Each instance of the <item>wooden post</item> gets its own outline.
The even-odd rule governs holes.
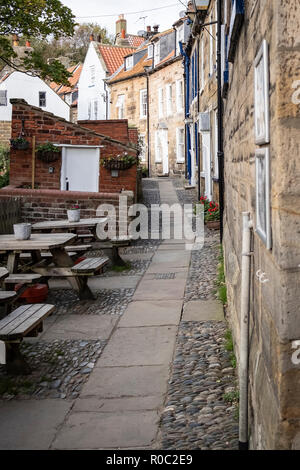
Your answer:
[[[32,139],[32,189],[34,189],[35,185],[35,146],[35,136],[33,136]]]

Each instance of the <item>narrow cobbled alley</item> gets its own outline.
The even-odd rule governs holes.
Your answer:
[[[122,256],[130,263],[130,269],[123,272],[107,271],[104,276],[93,279],[90,284],[97,301],[80,302],[68,287],[57,281],[57,287],[53,283],[49,302],[57,305],[56,310],[46,323],[43,334],[37,339],[24,342],[23,351],[33,369],[31,376],[18,378],[8,377],[0,368],[1,402],[0,443],[2,449],[215,449],[237,449],[238,439],[237,407],[234,400],[236,379],[231,356],[225,347],[227,326],[224,320],[222,305],[217,301],[216,286],[217,268],[220,251],[218,232],[206,231],[204,248],[196,252],[185,250],[185,240],[140,240],[123,250]],[[144,201],[148,208],[152,204],[190,203],[194,201],[194,193],[185,191],[179,181],[166,179],[147,180],[143,181]]]

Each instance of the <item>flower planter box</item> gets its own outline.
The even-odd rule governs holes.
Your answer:
[[[126,170],[132,167],[136,163],[131,162],[127,162],[115,160],[103,160],[103,167],[109,170]]]

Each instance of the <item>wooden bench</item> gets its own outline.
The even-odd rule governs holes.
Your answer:
[[[0,322],[0,340],[6,343],[6,367],[8,373],[16,375],[26,375],[31,373],[31,369],[20,352],[20,344],[24,337],[36,337],[39,333],[43,331],[43,320],[53,312],[55,306],[44,304],[37,304],[33,305],[27,305],[19,307],[3,319]]]
[[[85,260],[84,260],[71,268],[72,272],[78,275],[93,275],[101,270],[102,270],[102,268],[108,264],[109,260],[106,256],[102,258],[89,258]]]
[[[115,237],[107,241],[100,242],[96,242],[95,247],[95,248],[103,250],[104,252],[109,258],[112,264],[118,266],[125,266],[126,264],[119,254],[119,248],[129,246],[132,240],[130,237]]]
[[[39,274],[11,274],[4,280],[5,284],[32,284],[37,282],[43,277]]]

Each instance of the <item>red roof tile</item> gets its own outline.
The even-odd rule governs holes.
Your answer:
[[[135,47],[135,48],[139,47],[145,42],[145,38],[140,36],[128,34],[126,37],[128,39],[130,46]]]
[[[133,53],[137,49],[133,48],[121,47],[109,45],[99,44],[98,47],[106,66],[109,73],[111,75],[117,71],[124,62],[124,57]]]
[[[67,69],[72,75],[68,80],[70,84],[70,86],[63,86],[54,82],[50,82],[50,87],[56,92],[59,94],[63,94],[72,92],[77,85],[80,77],[81,73],[83,67],[81,63],[80,65],[76,65],[71,67]]]

